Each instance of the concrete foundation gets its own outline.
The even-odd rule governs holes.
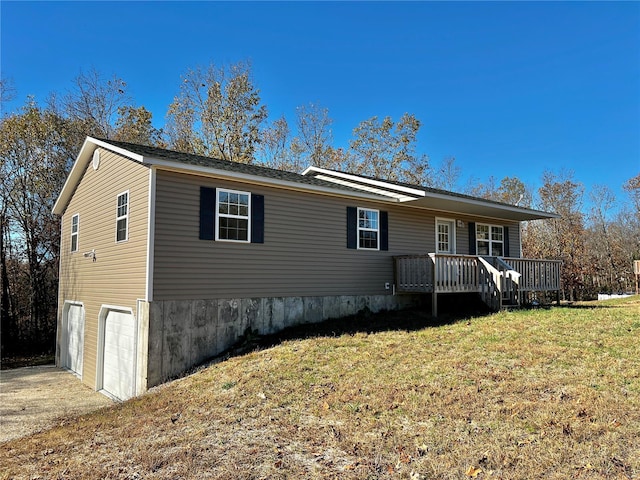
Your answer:
[[[307,323],[314,323],[333,318],[339,318],[353,315],[366,308],[374,312],[406,308],[415,305],[419,300],[419,296],[373,295],[369,296],[286,297],[200,300],[176,300],[154,301],[148,304],[148,343],[147,388],[153,386],[178,375],[210,358],[223,352],[239,341],[248,329],[262,335],[275,333],[289,326]]]

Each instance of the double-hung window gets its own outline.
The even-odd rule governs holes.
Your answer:
[[[379,211],[377,210],[362,208],[358,208],[358,249],[368,249],[379,250]]]
[[[118,194],[117,200],[116,223],[116,241],[120,242],[128,240],[128,227],[129,205],[129,191]]]
[[[216,230],[216,240],[221,240],[241,242],[249,242],[251,238],[250,226],[251,204],[251,195],[249,192],[221,189],[217,189]]]
[[[71,226],[71,247],[70,252],[78,252],[79,224],[79,214],[72,215]]]
[[[504,256],[504,230],[502,226],[498,226],[483,224],[477,224],[476,227],[477,254],[483,256]]]

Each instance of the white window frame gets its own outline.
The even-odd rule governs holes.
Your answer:
[[[79,249],[79,213],[77,213],[72,216],[71,221],[70,249],[70,252],[73,253],[77,252]],[[75,249],[74,246],[74,238],[75,240]],[[74,226],[74,220],[76,221]],[[75,225],[75,231],[73,230]]]
[[[498,244],[498,243],[502,245],[502,253],[501,257],[504,256],[505,251],[504,249],[505,243],[504,241],[505,237],[504,226],[492,224],[476,223],[476,251],[479,255],[479,242],[488,242],[489,248],[488,256],[493,256],[493,244]],[[488,227],[489,231],[489,239],[482,239],[478,238],[478,230],[479,226]],[[502,231],[502,240],[494,240],[492,229],[494,228],[500,228]]]
[[[128,241],[129,227],[130,200],[129,189],[117,195],[116,204],[116,216],[115,235],[116,243],[120,243]],[[125,239],[118,239],[118,224],[121,220],[125,220]],[[126,194],[126,213],[123,215],[119,215],[120,206],[119,203],[119,198]]]
[[[215,240],[217,241],[239,243],[251,243],[251,218],[252,213],[251,208],[251,192],[234,190],[225,188],[217,188],[216,193],[215,229]],[[226,218],[245,219],[247,222],[247,240],[242,240],[220,238],[220,218]],[[222,193],[235,194],[247,196],[247,215],[237,215],[220,213],[220,194]]]
[[[365,250],[378,251],[380,248],[380,211],[376,209],[368,208],[364,208],[358,207],[357,210],[356,226],[357,226],[356,232],[357,236],[356,240],[357,242],[357,249],[361,250]],[[360,211],[376,212],[376,222],[377,228],[369,228],[360,226]],[[360,239],[360,232],[376,232],[376,248],[361,246]]]
[[[435,239],[435,245],[436,253],[449,254],[456,254],[457,250],[456,233],[456,222],[454,219],[444,218],[436,218]],[[443,251],[439,249],[439,236],[438,225],[440,224],[445,224],[449,225],[450,229],[449,234],[449,251]]]

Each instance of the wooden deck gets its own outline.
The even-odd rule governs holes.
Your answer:
[[[463,255],[432,254],[394,256],[394,272],[396,293],[431,293],[433,297],[433,315],[437,316],[437,295],[443,293],[454,293],[477,292],[488,306],[494,310],[521,304],[524,292],[560,291],[560,261]]]

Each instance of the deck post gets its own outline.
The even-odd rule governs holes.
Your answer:
[[[432,294],[432,316],[435,318],[437,318],[437,294],[435,290],[435,288]]]

